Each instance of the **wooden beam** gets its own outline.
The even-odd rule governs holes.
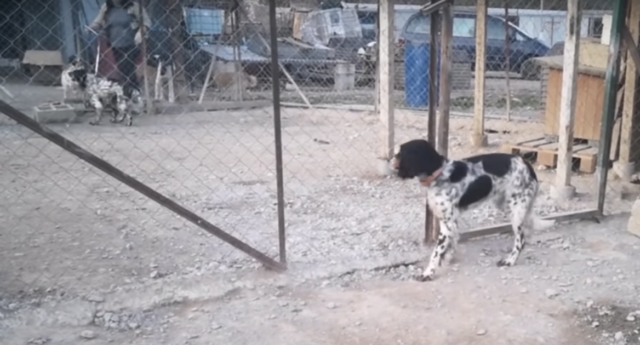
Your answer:
[[[448,156],[449,121],[451,104],[451,85],[452,75],[451,71],[452,61],[452,57],[453,15],[452,6],[445,6],[442,11],[441,51],[440,64],[440,85],[439,94],[440,100],[437,125],[437,140],[436,144],[438,152],[445,157]]]
[[[560,108],[559,131],[558,154],[554,196],[559,199],[564,200],[572,198],[575,193],[575,189],[571,185],[573,138],[573,131],[575,120],[575,115],[577,92],[580,34],[581,21],[580,4],[580,0],[569,0],[567,6],[566,36],[565,37],[561,94]]]
[[[380,21],[378,59],[379,66],[378,71],[378,77],[380,82],[378,99],[379,101],[378,114],[380,121],[379,144],[378,157],[384,165],[392,157],[394,148],[394,105],[393,101],[394,85],[394,65],[395,53],[394,20],[394,0],[379,0],[379,15]]]
[[[626,171],[618,171],[618,175],[625,180],[629,180],[633,172],[633,160],[632,153],[634,125],[634,119],[637,107],[636,104],[636,93],[638,78],[640,71],[640,65],[633,56],[632,49],[637,53],[637,45],[640,40],[640,2],[636,1],[631,1],[630,8],[627,24],[628,29],[623,31],[628,31],[629,35],[625,41],[625,45],[627,48],[627,59],[625,81],[625,91],[623,101],[623,105],[619,155],[617,165],[621,168],[615,170],[628,170]],[[633,46],[628,42],[626,42],[631,39]],[[628,62],[633,60],[633,64]]]
[[[486,29],[488,6],[488,0],[478,0],[477,10],[476,31],[476,48],[475,71],[475,75],[474,79],[475,83],[474,112],[473,129],[471,141],[472,145],[479,148],[487,145],[487,138],[484,132],[485,108],[485,74],[486,64],[485,60],[486,54]]]
[[[472,230],[460,233],[460,241],[465,241],[480,237],[493,235],[513,232],[511,223],[504,223],[506,224],[501,224],[472,229]],[[584,219],[597,219],[599,214],[597,210],[586,210],[582,211],[556,214],[543,218],[546,219],[552,219],[559,223],[560,222],[565,222]]]
[[[628,59],[627,61],[631,60],[635,66],[640,66],[640,52],[638,51],[638,47],[635,43],[633,36],[627,26],[625,26],[622,31],[622,38],[626,51],[628,55]],[[640,72],[636,67],[636,71],[640,76]]]
[[[420,12],[424,15],[430,15],[430,14],[438,12],[446,6],[448,6],[452,5],[453,1],[451,0],[434,0],[436,1],[431,1],[430,3],[423,6],[420,10]]]

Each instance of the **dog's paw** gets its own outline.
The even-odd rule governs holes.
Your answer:
[[[413,279],[419,282],[424,282],[431,281],[433,280],[433,276],[431,275],[416,275]]]
[[[501,259],[503,260],[499,260],[496,265],[499,267],[510,267],[514,265],[514,263],[506,259]]]

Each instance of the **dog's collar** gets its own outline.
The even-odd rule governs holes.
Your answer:
[[[437,170],[432,174],[426,177],[420,181],[421,185],[428,187],[443,173],[442,168],[441,168]]]

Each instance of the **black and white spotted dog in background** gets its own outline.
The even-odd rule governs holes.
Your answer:
[[[539,184],[534,168],[520,156],[510,154],[496,153],[479,155],[460,160],[450,160],[441,156],[427,140],[417,139],[405,143],[396,148],[396,152],[391,165],[401,179],[418,177],[420,183],[427,188],[428,205],[440,223],[440,234],[427,267],[416,280],[423,281],[432,280],[437,268],[441,265],[444,258],[448,262],[454,253],[458,238],[458,219],[462,213],[491,200],[499,210],[507,205],[515,238],[513,248],[509,255],[497,263],[498,266],[514,266],[525,245],[524,225],[539,230],[554,226],[555,220],[543,220],[533,213],[533,206],[538,194]]]
[[[99,125],[104,111],[109,108],[112,112],[112,117],[111,122],[118,123],[126,120],[126,126],[132,126],[132,113],[141,113],[142,109],[142,99],[140,91],[134,88],[122,85],[116,81],[111,80],[97,76],[93,73],[89,73],[86,68],[77,67],[76,69],[71,68],[67,74],[63,73],[63,79],[68,76],[68,84],[77,85],[80,91],[84,93],[85,106],[94,108],[96,112],[96,116],[94,120],[90,121],[90,125]],[[85,65],[80,62],[75,62],[76,66]]]
[[[76,95],[81,94],[86,106],[87,99],[86,95],[87,79],[88,70],[86,64],[80,59],[75,56],[71,56],[67,67],[61,72],[61,83],[63,90],[63,102],[68,100],[69,93]]]
[[[91,125],[98,125],[100,122],[105,109],[111,109],[112,113],[111,123],[119,123],[126,119],[126,126],[132,126],[132,113],[140,113],[142,106],[142,99],[140,91],[131,87],[123,86],[118,82],[97,76],[89,72],[87,75],[87,92],[89,96],[89,101],[96,112],[96,118],[88,123]]]

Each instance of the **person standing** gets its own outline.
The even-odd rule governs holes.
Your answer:
[[[151,23],[146,11],[143,6],[141,12],[139,1],[131,0],[107,0],[101,7],[96,19],[89,26],[90,29],[100,33],[106,37],[109,47],[113,53],[116,65],[120,73],[124,86],[129,86],[140,90],[139,84],[136,75],[136,62],[139,58],[140,52],[139,46],[143,39],[141,29],[144,24],[146,33],[150,29]]]

